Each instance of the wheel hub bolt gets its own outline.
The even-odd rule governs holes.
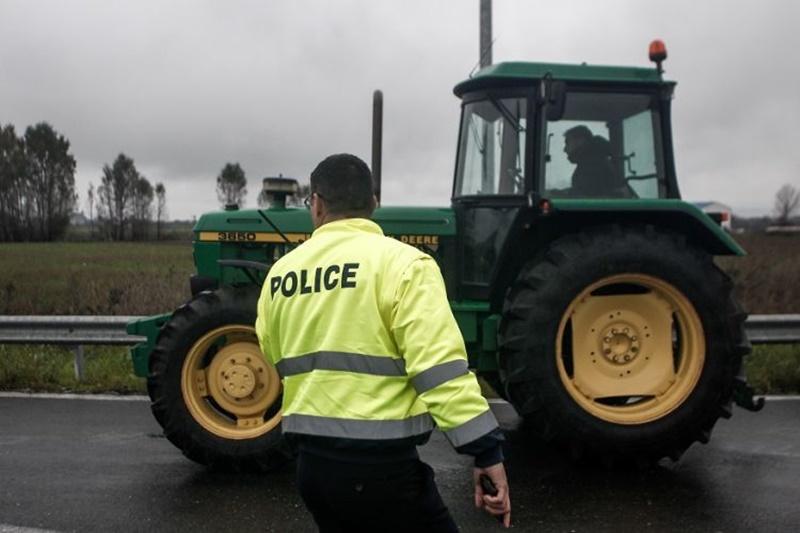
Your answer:
[[[251,369],[245,365],[236,364],[229,367],[224,371],[223,379],[224,381],[223,388],[226,393],[236,399],[244,398],[250,395],[253,391],[256,385],[255,377]]]
[[[614,364],[621,365],[629,363],[635,359],[640,350],[638,337],[637,333],[632,326],[616,324],[607,328],[602,335],[602,352],[608,361]]]

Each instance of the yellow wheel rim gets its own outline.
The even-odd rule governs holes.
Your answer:
[[[185,403],[192,416],[203,428],[222,438],[239,440],[255,438],[268,432],[277,426],[281,418],[280,407],[277,403],[282,389],[279,377],[274,367],[265,360],[261,352],[253,327],[242,325],[229,325],[209,331],[193,345],[187,354],[182,368],[181,387]]]
[[[691,302],[676,288],[660,279],[645,274],[622,274],[606,278],[589,286],[571,302],[559,325],[556,349],[559,376],[571,397],[584,409],[596,417],[610,422],[629,425],[642,424],[662,418],[679,407],[694,390],[703,369],[705,357],[705,339],[702,324]]]

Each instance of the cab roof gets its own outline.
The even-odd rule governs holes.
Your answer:
[[[457,84],[454,89],[454,93],[459,97],[468,92],[496,86],[511,86],[528,85],[537,81],[549,74],[554,79],[570,82],[632,84],[665,84],[674,85],[674,82],[663,82],[656,68],[590,65],[584,64],[536,63],[526,62],[504,62],[491,65],[482,69],[470,78]]]

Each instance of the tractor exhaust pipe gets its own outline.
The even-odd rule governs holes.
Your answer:
[[[379,206],[381,202],[381,175],[382,153],[383,96],[381,90],[375,90],[373,94],[373,112],[372,135],[372,162],[371,166],[373,179],[374,192]]]

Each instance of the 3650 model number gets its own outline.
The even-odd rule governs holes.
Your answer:
[[[218,240],[223,241],[256,241],[257,237],[255,232],[218,232]]]

